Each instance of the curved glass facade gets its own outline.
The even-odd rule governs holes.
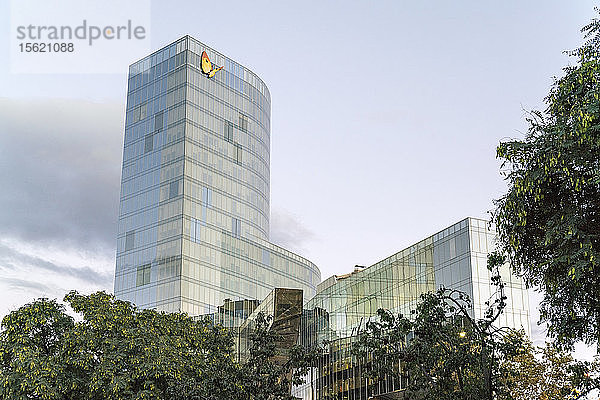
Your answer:
[[[304,289],[305,298],[313,297],[320,279],[320,271],[310,261],[268,242],[270,177],[270,94],[265,84],[251,71],[194,39],[187,36],[130,66],[128,90],[117,247],[115,295],[143,307],[154,307],[167,311],[183,311],[193,315],[212,313],[227,299],[262,299],[275,287]]]

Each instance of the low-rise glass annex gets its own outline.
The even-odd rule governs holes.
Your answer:
[[[311,373],[306,384],[294,389],[294,395],[306,399],[365,399],[402,389],[403,381],[388,380],[377,384],[364,378],[363,368],[351,354],[350,346],[359,329],[382,308],[407,315],[415,308],[421,294],[436,290],[442,286],[466,292],[472,301],[471,315],[481,319],[487,307],[485,303],[496,295],[495,289],[490,280],[490,272],[487,268],[487,255],[494,250],[496,235],[487,221],[473,218],[467,218],[367,268],[357,268],[350,274],[330,277],[320,284],[316,295],[305,304],[300,329],[300,343],[309,347],[318,344],[328,343],[325,355]],[[522,329],[530,335],[528,295],[522,280],[510,273],[506,264],[500,269],[501,276],[506,285],[507,307],[496,323],[500,326]]]

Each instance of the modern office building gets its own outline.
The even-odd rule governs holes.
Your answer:
[[[312,298],[321,279],[319,269],[308,260],[269,242],[270,152],[270,94],[264,82],[250,70],[189,36],[186,36],[129,66],[129,71],[116,259],[115,292],[117,297],[143,307],[186,312],[192,315],[215,313],[219,307],[231,301],[261,300],[277,287],[302,289],[306,298]]]
[[[495,233],[484,220],[467,218],[367,268],[357,268],[349,274],[328,278],[318,286],[317,294],[305,304],[299,334],[300,343],[309,346],[327,342],[326,352],[309,376],[306,384],[294,389],[294,394],[304,399],[335,399],[364,400],[401,390],[406,382],[391,379],[376,384],[364,377],[365,366],[360,364],[351,353],[351,345],[361,327],[382,308],[407,315],[415,309],[420,295],[444,287],[460,290],[468,294],[472,302],[470,313],[474,318],[482,318],[487,306],[486,301],[495,299],[496,289],[490,282],[490,272],[487,268],[487,255],[494,249]],[[523,329],[530,335],[528,295],[522,280],[511,274],[506,264],[500,269],[501,276],[506,285],[507,306],[497,322],[501,326]]]
[[[293,388],[294,395],[306,399],[368,399],[400,391],[407,382],[392,379],[376,384],[365,378],[364,367],[351,355],[350,348],[361,327],[382,308],[407,315],[415,308],[420,295],[443,286],[463,291],[472,299],[471,314],[476,318],[482,317],[494,292],[487,266],[487,256],[494,248],[495,234],[486,221],[467,218],[367,268],[357,267],[346,275],[334,276],[322,282],[319,269],[309,261],[269,242],[270,95],[266,85],[250,70],[190,37],[186,36],[130,66],[129,73],[115,275],[115,295],[143,307],[173,312],[180,311],[195,316],[206,315],[235,332],[237,360],[243,361],[247,355],[248,339],[258,312],[273,315],[273,327],[283,336],[279,344],[282,356],[296,342],[309,346],[326,343],[327,351],[311,371],[306,384]],[[509,304],[497,323],[502,326],[521,328],[530,333],[528,299],[523,283],[505,267],[501,271]]]

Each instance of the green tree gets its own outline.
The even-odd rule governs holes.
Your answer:
[[[195,320],[182,313],[166,313],[153,310],[138,310],[131,303],[117,300],[111,295],[101,292],[86,297],[71,291],[65,298],[75,312],[80,313],[83,318],[68,334],[64,343],[64,362],[78,369],[85,382],[88,399],[144,399],[159,398],[190,399],[234,399],[238,391],[235,380],[230,377],[237,375],[237,369],[232,356],[232,339],[227,332],[205,320]]]
[[[250,338],[251,343],[248,360],[243,364],[240,371],[241,375],[240,381],[243,388],[243,398],[247,400],[292,400],[296,398],[290,394],[291,384],[301,384],[309,368],[317,358],[317,350],[307,350],[300,346],[295,346],[282,355],[278,345],[282,340],[281,335],[271,328],[273,320],[272,316],[259,313],[255,321],[256,327]]]
[[[353,353],[368,371],[367,376],[377,382],[386,379],[403,379],[406,384],[405,398],[413,400],[460,399],[529,400],[580,399],[600,387],[600,361],[584,362],[574,360],[572,356],[553,344],[547,344],[543,349],[535,348],[523,331],[498,327],[496,322],[506,306],[506,298],[499,270],[505,261],[504,257],[494,252],[488,258],[488,268],[493,271],[491,280],[497,289],[481,319],[471,317],[471,304],[468,296],[459,291],[442,288],[436,292],[422,294],[415,310],[409,316],[395,315],[389,311],[380,309],[377,317],[369,321],[353,346]]]
[[[574,65],[564,68],[564,75],[556,79],[545,101],[547,106],[544,112],[533,111],[528,119],[529,129],[525,139],[501,142],[497,149],[497,157],[502,160],[502,173],[508,183],[508,192],[497,201],[493,217],[499,236],[499,250],[506,255],[514,271],[522,276],[527,284],[540,290],[544,296],[540,306],[541,322],[548,322],[548,334],[566,348],[581,340],[588,344],[598,344],[600,334],[600,85],[600,22],[596,19],[582,29],[587,42],[578,49],[568,53],[576,59]]]
[[[41,299],[13,311],[3,319],[0,334],[0,399],[81,400],[161,399],[180,400],[291,400],[290,387],[291,383],[299,383],[314,359],[314,353],[295,346],[283,355],[278,349],[279,334],[270,329],[271,319],[259,313],[256,330],[251,337],[250,359],[243,365],[236,364],[233,355],[233,340],[230,332],[206,319],[194,319],[182,313],[169,313],[138,309],[129,302],[116,300],[113,296],[101,291],[87,296],[71,292],[63,299],[79,317],[76,321],[67,314],[64,307],[53,300]]]
[[[569,353],[562,351],[551,343],[546,343],[543,348],[535,347],[522,331],[513,331],[504,339],[508,342],[515,342],[520,344],[512,347],[514,351],[506,355],[503,364],[504,375],[500,376],[511,400],[556,400],[585,398],[593,389],[599,388],[600,383],[598,377],[600,370],[600,364],[597,360],[593,362],[576,361]]]
[[[12,312],[3,319],[0,335],[0,398],[15,399],[235,399],[239,398],[238,366],[232,361],[232,337],[221,328],[212,325],[206,320],[195,320],[183,314],[175,313],[170,314],[149,310],[139,310],[127,302],[117,300],[111,295],[101,292],[86,296],[71,292],[64,298],[73,310],[81,315],[82,320],[75,322],[56,301],[41,299]]]
[[[501,380],[503,359],[520,344],[516,341],[505,342],[506,329],[497,328],[494,323],[505,308],[504,285],[500,279],[497,262],[493,263],[495,270],[493,281],[499,290],[482,319],[476,319],[471,316],[471,304],[467,295],[459,291],[443,288],[435,292],[422,294],[416,308],[409,316],[395,315],[388,311],[379,309],[377,319],[370,320],[354,345],[353,352],[363,364],[368,366],[370,378],[377,380],[406,377],[408,384],[405,397],[412,399],[490,399],[502,398],[506,390]]]
[[[3,319],[0,335],[0,398],[17,400],[26,399],[78,399],[82,397],[77,374],[65,364],[62,355],[62,346],[66,336],[74,326],[74,322],[72,318],[65,314],[63,306],[52,300],[42,299],[26,305],[12,312]]]

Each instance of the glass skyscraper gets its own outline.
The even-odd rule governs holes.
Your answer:
[[[180,311],[195,315],[213,313],[227,300],[262,299],[277,287],[303,289],[305,299],[312,297],[321,278],[319,269],[309,261],[269,242],[270,191],[270,94],[264,82],[253,72],[189,36],[186,36],[131,65],[129,71],[115,276],[115,293],[118,298],[130,301],[141,307],[150,307],[168,311]]]

